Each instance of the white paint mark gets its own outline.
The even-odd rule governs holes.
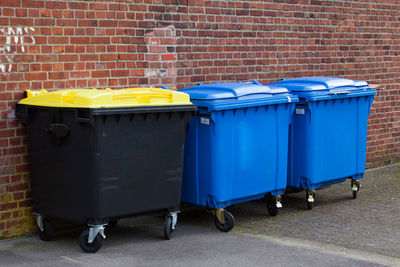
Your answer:
[[[35,32],[35,28],[31,27],[16,27],[15,29],[12,27],[6,27],[0,28],[0,32],[5,36],[5,44],[2,46],[0,46],[0,52],[6,57],[8,62],[4,63],[0,63],[0,70],[3,72],[12,72],[12,64],[14,63],[13,58],[13,54],[19,53],[18,46],[22,47],[21,48],[21,53],[26,53],[25,44],[25,39],[27,34],[32,41],[31,44],[35,44],[36,42],[34,37],[30,35],[32,31]],[[11,53],[13,45],[16,49]],[[7,63],[9,63],[8,69],[7,67]]]
[[[147,48],[147,52],[145,55],[145,60],[148,62],[149,66],[145,71],[144,75],[148,78],[149,83],[148,84],[152,86],[164,85],[168,85],[169,87],[174,88],[176,83],[176,78],[177,74],[176,67],[178,57],[176,51],[176,31],[174,25],[171,25],[166,27],[154,28],[153,31],[146,33],[145,40]],[[154,68],[150,66],[152,62],[162,63],[162,67]],[[163,56],[169,56],[169,55],[173,57],[173,60],[163,60]],[[163,78],[167,78],[166,77],[170,78],[171,81],[167,84],[163,83]],[[163,52],[152,52],[155,51],[165,51]]]

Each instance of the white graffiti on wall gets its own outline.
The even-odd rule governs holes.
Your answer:
[[[2,41],[0,44],[0,55],[3,55],[4,57],[1,61],[5,58],[7,62],[0,62],[0,68],[1,72],[11,72],[14,61],[13,58],[15,54],[20,53],[25,53],[26,49],[25,48],[26,43],[31,45],[36,43],[34,36],[29,35],[36,30],[32,27],[15,27],[17,28],[9,27],[4,27],[0,29],[0,37],[3,37]]]

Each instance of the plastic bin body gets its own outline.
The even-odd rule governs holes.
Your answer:
[[[336,183],[342,182],[348,178],[357,179],[362,178],[365,171],[368,116],[376,90],[372,89],[364,82],[344,79],[324,77],[307,77],[281,81],[273,84],[286,87],[293,93],[299,96],[300,101],[296,106],[290,131],[288,177],[288,187],[307,189],[312,189]]]
[[[289,124],[297,98],[285,93],[279,93],[273,94],[274,90],[252,94],[253,90],[259,90],[258,85],[241,83],[216,84],[204,85],[181,90],[191,95],[191,101],[197,105],[198,114],[190,123],[185,149],[184,170],[182,190],[182,202],[205,207],[220,208],[264,197],[268,193],[274,195],[283,193],[286,187],[287,157],[288,145],[287,141]],[[240,90],[248,86],[248,92],[241,94]],[[204,89],[204,93],[198,95]]]
[[[26,122],[27,127],[33,206],[35,211],[47,217],[63,219],[75,223],[97,223],[110,218],[118,218],[146,212],[168,209],[174,210],[179,209],[181,187],[184,144],[187,125],[194,114],[194,105],[141,106],[101,108],[59,107],[49,107],[18,104],[18,115]],[[48,131],[49,127],[56,124],[65,125],[68,129],[68,136],[58,137]]]

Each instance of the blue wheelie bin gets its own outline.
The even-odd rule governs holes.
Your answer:
[[[289,124],[298,98],[290,94],[287,89],[275,86],[265,87],[254,81],[250,83],[222,83],[204,84],[180,90],[190,95],[191,100],[197,107],[197,114],[190,123],[185,146],[182,192],[182,202],[212,209],[215,216],[215,224],[218,229],[225,232],[230,231],[234,225],[234,216],[224,209],[231,205],[262,198],[268,196],[268,205],[271,215],[275,215],[280,204],[280,194],[284,193],[286,186],[288,141]]]
[[[305,189],[308,210],[312,208],[315,197],[315,189],[342,182],[350,177],[353,198],[356,198],[360,187],[359,179],[363,177],[365,170],[368,114],[376,92],[364,81],[355,81],[347,79],[326,77],[306,77],[280,81],[266,86],[282,86],[288,89],[291,93],[296,94],[299,98],[290,131],[289,142],[288,186],[297,189]]]

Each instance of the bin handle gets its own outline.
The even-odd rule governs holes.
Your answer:
[[[61,138],[67,136],[69,132],[69,130],[68,126],[64,124],[52,123],[46,128],[46,132],[54,136],[54,137]]]
[[[350,92],[348,91],[337,91],[335,92],[328,92],[329,95],[342,95],[347,94]]]
[[[113,95],[112,98],[115,101],[122,101],[128,99],[136,99],[137,103],[150,103],[152,97],[159,98],[168,99],[171,103],[173,100],[173,93],[164,89],[144,88],[142,90],[134,88],[135,89],[129,89],[121,90],[121,93]],[[151,92],[147,94],[143,94],[143,91],[149,91]]]
[[[149,91],[157,95],[159,94],[162,95],[171,96],[172,94],[171,90],[162,89],[158,88],[129,88],[120,90],[122,92],[126,92],[124,91],[130,92],[126,94],[130,94],[134,95],[139,94],[143,94],[140,92],[145,91]],[[116,94],[115,96],[126,95],[124,94]]]

